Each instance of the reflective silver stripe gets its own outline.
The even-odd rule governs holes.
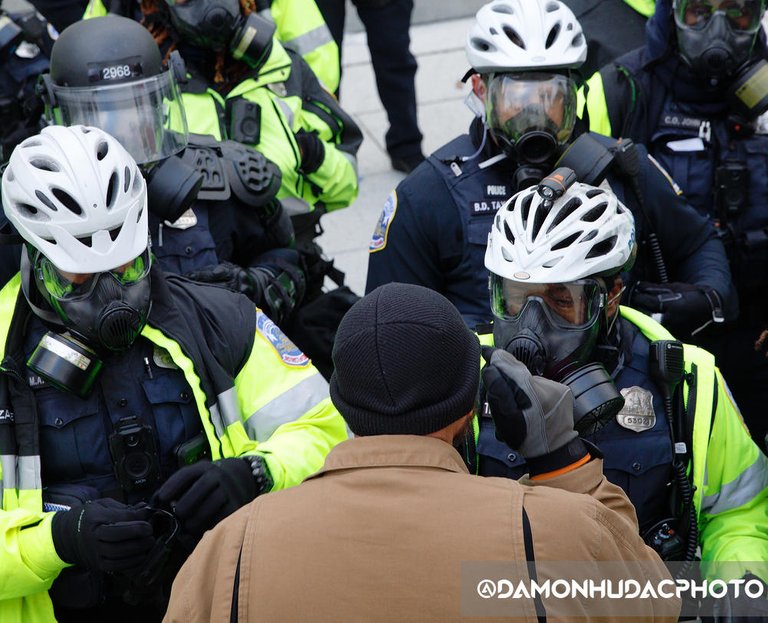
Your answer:
[[[324,399],[328,397],[328,383],[320,374],[316,373],[280,395],[250,416],[245,423],[246,430],[250,438],[261,442],[267,440],[280,425],[297,420]]]
[[[322,24],[314,29],[307,32],[290,40],[282,42],[284,46],[294,51],[303,56],[312,51],[334,40],[333,39],[330,31],[326,24]]]
[[[287,197],[279,199],[285,212],[290,216],[309,213],[313,210],[313,206],[303,199],[296,197]]]
[[[216,435],[218,439],[222,439],[224,437],[225,431],[222,421],[221,415],[219,409],[217,405],[210,405],[209,410]]]
[[[225,427],[227,427],[236,422],[240,421],[240,414],[236,389],[233,387],[217,396],[218,400],[217,403],[222,421]]]
[[[19,487],[20,490],[38,490],[42,489],[40,465],[40,457],[36,455],[34,456],[22,456],[18,457]]]
[[[17,489],[16,455],[0,455],[0,461],[2,464],[3,477],[6,487],[10,489]]]
[[[292,109],[284,100],[279,97],[273,99],[277,102],[287,121],[287,125],[289,129],[292,129],[294,120],[294,113]]]
[[[761,492],[768,487],[768,458],[760,452],[755,462],[732,481],[723,485],[718,493],[703,497],[701,511],[711,515],[719,514],[743,506],[749,502]]]

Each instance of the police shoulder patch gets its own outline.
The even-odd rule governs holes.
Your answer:
[[[261,311],[257,309],[257,318],[256,325],[257,331],[274,349],[284,364],[293,367],[304,367],[310,365],[310,360],[281,330],[278,326]]]
[[[397,197],[396,190],[393,190],[388,197],[383,207],[381,215],[372,236],[369,246],[369,252],[372,253],[382,250],[386,247],[389,228],[394,218],[397,208]]]

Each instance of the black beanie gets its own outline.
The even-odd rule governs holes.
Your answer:
[[[334,371],[330,381],[330,398],[353,432],[358,435],[399,434],[429,434],[450,425],[472,409],[478,389],[480,372],[480,347],[477,337],[468,329],[456,308],[439,293],[417,285],[392,283],[377,288],[352,306],[340,323],[333,348]]]

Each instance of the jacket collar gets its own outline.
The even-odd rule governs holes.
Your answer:
[[[351,469],[383,467],[424,467],[459,473],[469,473],[459,453],[450,445],[438,439],[414,435],[378,435],[367,437],[357,437],[343,442],[333,448],[326,458],[323,468],[309,478],[316,478],[328,473]]]

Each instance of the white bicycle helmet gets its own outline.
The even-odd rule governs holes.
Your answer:
[[[570,8],[558,0],[494,0],[478,10],[474,23],[467,36],[465,49],[468,61],[477,73],[505,72],[556,69],[573,69],[582,65],[587,55],[587,44],[580,25]]]
[[[513,281],[537,283],[552,283],[569,282],[588,277],[613,274],[631,267],[635,254],[635,228],[633,214],[609,191],[576,182],[549,207],[547,201],[540,195],[536,185],[516,194],[499,209],[489,235],[485,259],[485,267],[494,274]]]
[[[28,138],[14,149],[2,179],[2,198],[5,214],[24,239],[40,251],[60,270],[73,273],[97,273],[117,268],[136,258],[147,248],[148,238],[146,185],[135,161],[116,139],[100,129],[84,126],[52,126],[44,128],[39,135]]]

